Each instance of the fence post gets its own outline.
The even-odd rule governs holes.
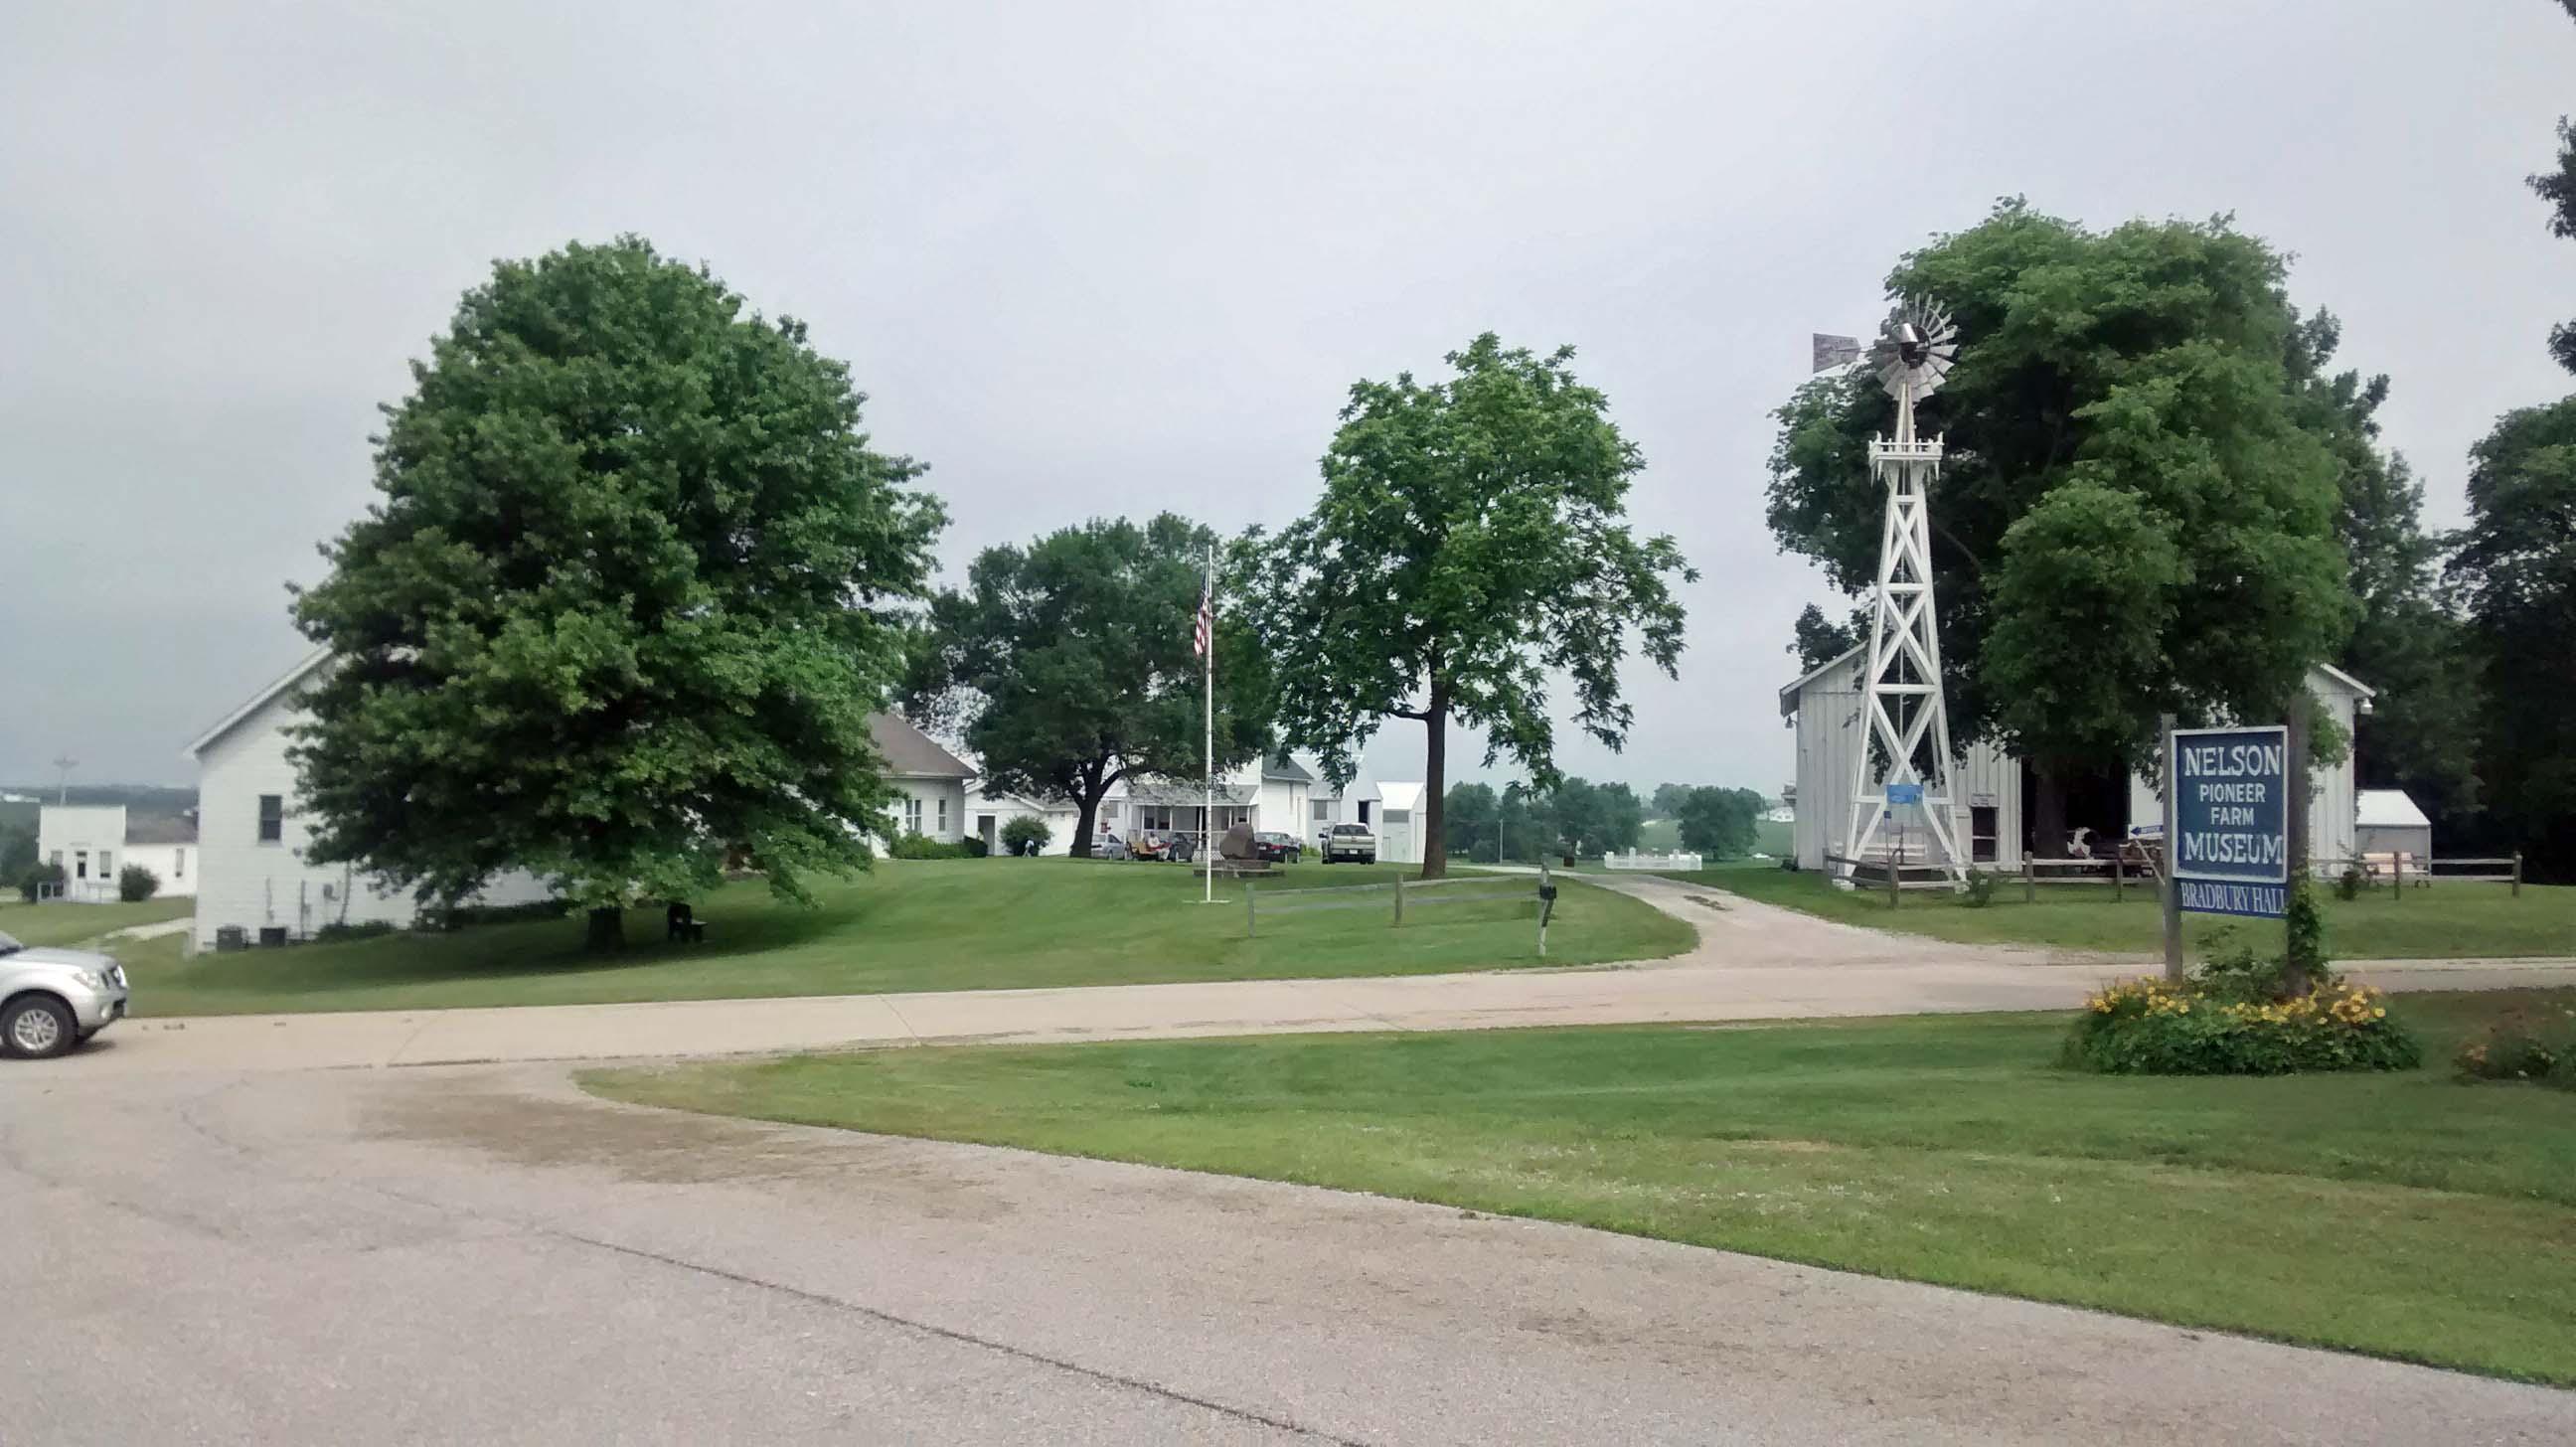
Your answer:
[[[2032,855],[2025,851],[2022,862],[2022,870],[2025,887],[2025,904],[2035,903],[2035,863]]]
[[[1257,936],[1257,921],[1256,886],[1253,880],[1247,878],[1242,881],[1245,892],[1247,916],[1247,939]]]
[[[2512,897],[2519,898],[2523,882],[2524,860],[2522,851],[2516,848],[2512,857],[2512,869],[2511,892]]]
[[[2396,899],[2402,902],[2405,883],[2404,869],[2405,851],[2392,851],[2393,869],[2393,884]]]
[[[2113,876],[2115,905],[2124,901],[2124,846],[2115,846],[2113,862]]]
[[[1405,885],[1403,877],[1399,874],[1394,881],[1393,927],[1401,927],[1404,915]]]

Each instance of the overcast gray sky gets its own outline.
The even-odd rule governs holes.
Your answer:
[[[281,585],[318,576],[316,545],[366,506],[374,413],[491,260],[632,230],[713,268],[765,310],[800,315],[863,384],[878,442],[925,459],[954,516],[945,559],[1096,515],[1177,509],[1229,530],[1302,512],[1347,384],[1437,360],[1484,328],[1536,349],[1568,341],[1650,463],[1632,499],[1639,527],[1674,533],[1701,572],[1680,681],[1631,669],[1637,724],[1624,757],[1574,742],[1562,762],[1590,777],[1779,785],[1791,760],[1774,705],[1790,618],[1825,590],[1807,564],[1778,555],[1759,516],[1772,409],[1804,375],[1809,331],[1867,328],[1896,254],[2013,193],[2086,222],[2222,212],[2295,254],[2294,299],[2346,319],[2345,361],[2394,376],[2386,437],[2421,469],[2434,522],[2458,521],[2465,449],[2501,411],[2568,391],[2540,349],[2547,322],[2576,313],[2576,246],[2550,239],[2522,178],[2550,157],[2552,120],[2576,104],[2576,26],[2549,0],[1915,4],[1892,6],[1385,4],[524,6],[134,5],[8,5],[0,25],[0,519],[8,571],[0,640],[0,780],[44,781],[67,749],[83,782],[194,782],[185,741],[300,655]],[[1421,729],[1399,721],[1370,758],[1378,777],[1414,774]]]

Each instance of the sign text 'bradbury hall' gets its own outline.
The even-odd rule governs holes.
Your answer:
[[[2173,737],[2176,817],[2173,870],[2183,910],[2278,918],[2284,911],[2289,868],[2287,832],[2288,745],[2286,728],[2276,727],[2176,730]]]

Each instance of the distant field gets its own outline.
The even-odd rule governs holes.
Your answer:
[[[582,922],[569,918],[180,959],[176,940],[149,941],[119,950],[133,976],[139,1016],[585,1003],[1329,976],[1390,975],[1537,965],[1532,897],[1435,906],[1416,899],[1402,928],[1391,927],[1391,893],[1371,893],[1366,907],[1262,916],[1258,938],[1247,938],[1239,885],[1220,884],[1224,905],[1201,905],[1198,877],[1178,865],[1050,860],[884,861],[859,880],[820,884],[818,909],[777,903],[759,883],[732,885],[695,904],[710,933],[703,946],[667,946],[658,908],[630,913],[627,950],[604,958],[581,950]],[[1667,957],[1693,945],[1691,927],[1624,895],[1579,886],[1559,898],[1545,965]],[[1309,864],[1287,868],[1262,891],[1386,882],[1407,868]]]

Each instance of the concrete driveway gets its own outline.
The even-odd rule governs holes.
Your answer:
[[[645,1111],[580,1097],[559,1065],[313,1073],[52,1075],[0,1069],[0,1438],[13,1444],[565,1442],[2128,1443],[2563,1443],[2576,1433],[2576,1395],[1447,1208],[1107,1163]]]
[[[1672,959],[1633,965],[1395,977],[1250,981],[633,1004],[150,1019],[120,1023],[76,1058],[14,1067],[86,1080],[131,1073],[334,1068],[699,1055],[982,1041],[1041,1042],[1345,1030],[1419,1030],[2073,1008],[2105,979],[2157,969],[2140,958],[1957,944],[1843,924],[1650,875],[1591,880],[1642,898],[1696,926],[1698,947]],[[2576,959],[2384,961],[2350,964],[2354,976],[2393,989],[2576,985]]]

